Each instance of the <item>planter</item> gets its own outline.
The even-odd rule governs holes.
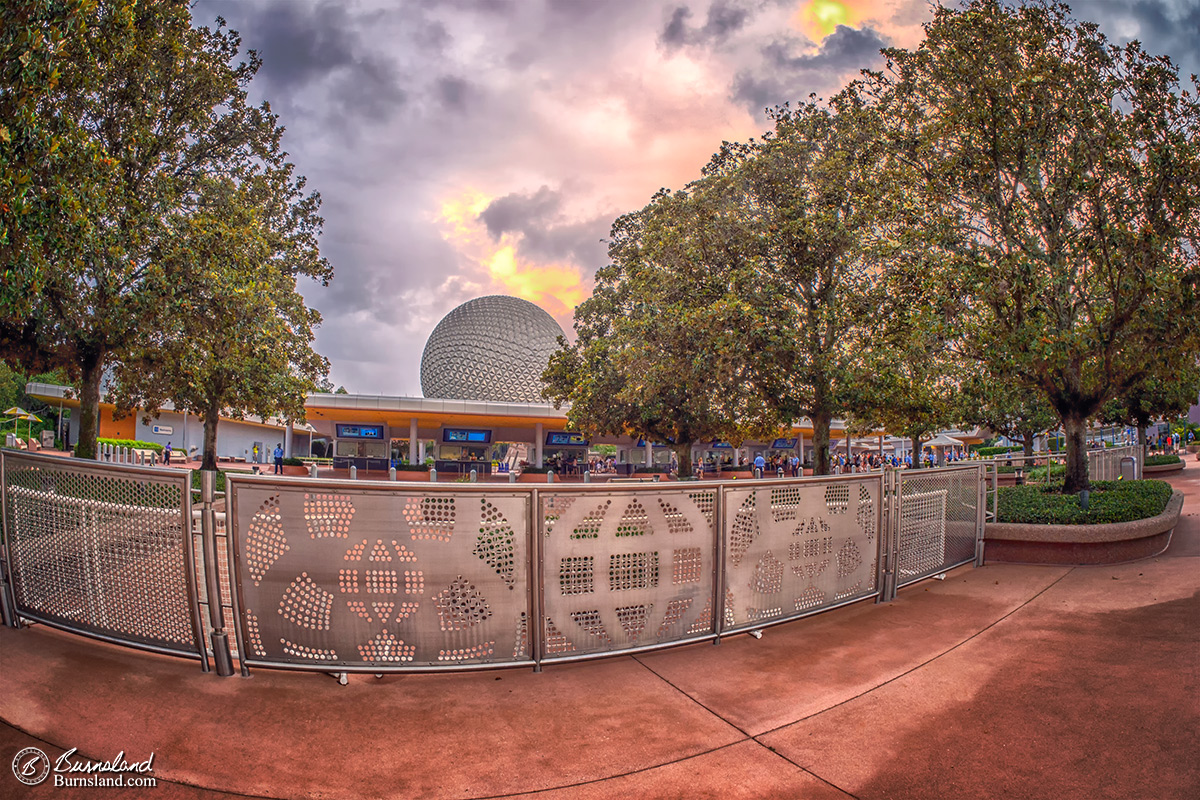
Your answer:
[[[1183,505],[1183,493],[1175,491],[1163,513],[1158,516],[1129,522],[1092,525],[1043,525],[1019,523],[988,523],[985,527],[985,562],[1066,565],[1086,565],[1113,564],[1136,560],[1158,554],[1168,546],[1172,532],[1179,520]]]
[[[283,465],[283,476],[295,476],[304,477],[309,474],[308,468],[301,465]]]
[[[517,478],[517,482],[522,483],[548,483],[548,473],[522,473]]]
[[[1153,465],[1143,466],[1143,473],[1146,475],[1155,475],[1165,473],[1172,473],[1182,471],[1186,465],[1182,459],[1176,464]]]

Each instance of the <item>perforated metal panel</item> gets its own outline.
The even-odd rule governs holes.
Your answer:
[[[655,484],[615,491],[541,490],[539,501],[543,532],[541,548],[544,567],[544,604],[543,631],[546,661],[671,643],[713,634],[714,517],[717,487],[683,487]]]
[[[1089,480],[1110,481],[1118,480],[1121,476],[1120,467],[1122,459],[1132,457],[1138,461],[1137,475],[1142,475],[1141,465],[1142,449],[1139,445],[1088,450],[1089,466]]]
[[[189,577],[191,562],[188,545],[190,510],[186,472],[107,465],[39,455],[4,453],[4,501],[5,527],[16,606],[21,615],[80,632],[177,653],[200,654],[193,612],[195,599]]]
[[[898,472],[899,502],[896,579],[898,587],[935,574],[975,559],[980,518],[979,507],[982,482],[985,474],[983,466],[959,467]]]
[[[729,628],[740,629],[813,613],[835,605],[875,595],[880,546],[881,474],[773,482],[769,485],[725,489],[725,549],[726,621]]]
[[[529,493],[457,486],[412,489],[391,484],[327,484],[231,478],[228,485],[236,526],[232,529],[242,642],[248,662],[376,668],[380,671],[493,663],[528,663],[532,658],[528,633],[528,554]]]

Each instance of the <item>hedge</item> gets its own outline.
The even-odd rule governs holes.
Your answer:
[[[394,463],[394,468],[399,472],[429,472],[431,465],[424,464]]]
[[[981,458],[991,458],[995,456],[1011,453],[1014,455],[1023,455],[1023,449],[1021,445],[1013,446],[997,446],[979,447],[972,450]]]
[[[1177,464],[1181,462],[1181,458],[1177,455],[1156,455],[1145,458],[1144,466],[1160,466]]]
[[[1003,487],[999,488],[999,522],[1006,523],[1082,525],[1126,522],[1149,518],[1163,513],[1173,491],[1169,483],[1153,480],[1125,481],[1093,482],[1089,500],[1089,508],[1086,512],[1081,508],[1079,496],[1061,494],[1061,485]]]
[[[112,445],[114,448],[121,447],[132,449],[149,450],[153,451],[157,454],[161,454],[164,449],[162,444],[155,443],[138,440],[112,439],[105,438],[97,438],[97,445]],[[177,448],[173,448],[173,452],[183,452]]]

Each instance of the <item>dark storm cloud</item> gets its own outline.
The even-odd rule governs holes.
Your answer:
[[[670,49],[688,45],[701,45],[721,42],[731,34],[741,30],[751,14],[747,9],[722,0],[717,0],[708,9],[705,24],[699,27],[690,27],[688,22],[694,14],[688,6],[680,6],[673,9],[659,38],[660,43]]]
[[[798,50],[806,49],[810,44],[802,38],[792,37],[774,41],[761,49],[762,63],[753,71],[745,71],[738,74],[732,85],[732,98],[752,113],[761,113],[765,108],[806,97],[811,93],[821,93],[839,87],[859,70],[877,65],[881,60],[880,50],[888,45],[887,40],[871,28],[856,29],[838,25],[835,32],[826,38],[814,54],[792,55]]]
[[[1157,55],[1168,54],[1179,69],[1180,76],[1186,83],[1191,74],[1200,73],[1200,2],[1184,0],[1173,2],[1155,2],[1148,0],[1130,3],[1119,0],[1078,0],[1069,4],[1076,19],[1093,21],[1101,25],[1101,29],[1114,43],[1123,44],[1130,38],[1139,40],[1147,52]],[[1128,35],[1123,35],[1131,22],[1137,31]]]
[[[602,215],[586,221],[564,222],[562,214],[564,199],[561,193],[543,185],[535,192],[526,194],[512,193],[493,200],[479,216],[493,240],[498,240],[505,234],[518,234],[518,253],[523,257],[537,261],[561,262],[566,261],[577,264],[590,276],[606,262],[606,246],[603,240],[608,233],[613,215]]]

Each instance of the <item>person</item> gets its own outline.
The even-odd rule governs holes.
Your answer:
[[[761,452],[754,458],[753,464],[755,469],[765,471],[766,465],[766,461]]]
[[[252,449],[252,463],[259,463],[259,448],[257,444],[255,444]]]
[[[164,448],[163,453],[164,461],[164,465],[169,466],[171,465],[171,459],[172,449],[171,444],[169,441]]]
[[[283,473],[283,457],[284,455],[281,443],[277,443],[277,445],[273,452],[274,462],[274,473],[282,475]]]

